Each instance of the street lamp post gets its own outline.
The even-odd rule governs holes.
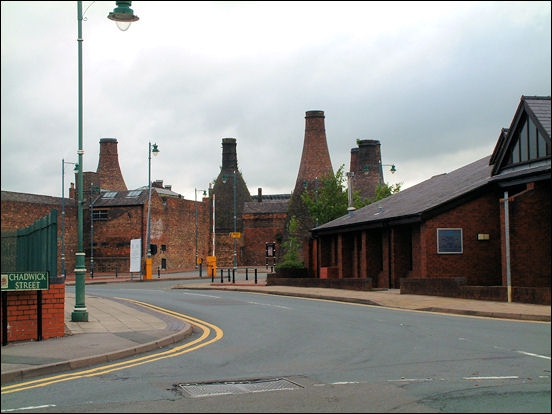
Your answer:
[[[147,249],[146,268],[146,272],[145,279],[152,279],[152,270],[151,247],[151,184],[151,157],[152,151],[155,157],[158,155],[159,151],[157,144],[153,144],[153,150],[151,142],[149,142],[148,172],[148,185],[149,189],[148,202],[148,211],[147,234]]]
[[[198,262],[198,216],[197,197],[197,191],[203,191],[204,198],[207,194],[206,190],[199,190],[194,188],[195,198],[195,268],[197,269],[199,263]]]
[[[233,177],[233,223],[234,233],[236,233],[237,232],[236,213],[236,172],[235,169],[232,173]],[[234,258],[234,267],[232,268],[236,269],[237,267],[237,239],[234,234],[233,236],[234,244],[234,250],[233,254]],[[227,178],[224,174],[223,177],[223,183],[226,183],[227,179]]]
[[[77,173],[78,171],[78,164],[71,162],[66,162],[62,158],[62,253],[61,257],[62,261],[62,270],[63,278],[66,278],[65,255],[65,219],[64,194],[65,190],[64,183],[64,164],[70,164],[75,165],[74,172]]]
[[[354,172],[348,172],[346,173],[348,184],[348,207],[347,209],[349,214],[352,214],[356,209],[353,205],[352,183],[352,179],[354,176]]]
[[[85,255],[83,247],[83,149],[83,116],[82,93],[82,22],[83,18],[82,5],[82,1],[77,1],[78,39],[77,37],[78,47],[78,152],[78,200],[77,211],[78,233],[78,246],[76,254],[75,283],[75,305],[71,317],[72,322],[88,322],[88,314],[85,302],[85,276],[86,272],[85,263]],[[123,24],[127,27],[120,30],[126,30],[131,22],[138,20],[138,17],[134,15],[132,9],[130,9],[131,1],[116,1],[117,6],[112,13],[109,14],[108,18],[115,21],[120,25]]]

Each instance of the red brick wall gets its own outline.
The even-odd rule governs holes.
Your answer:
[[[9,291],[7,297],[8,342],[31,340],[37,340],[37,291]],[[50,285],[49,291],[42,291],[42,338],[45,339],[64,336],[64,320],[65,288],[64,284]]]
[[[501,284],[500,224],[499,219],[500,213],[498,198],[493,194],[486,194],[428,220],[422,224],[421,235],[425,249],[422,253],[425,257],[425,275],[423,271],[421,277],[435,278],[440,277],[465,277],[468,285],[478,285],[495,286]],[[461,228],[463,237],[463,254],[437,254],[437,228]],[[478,233],[490,234],[490,240],[478,241]]]
[[[166,272],[172,272],[190,270],[195,269],[196,231],[195,226],[196,208],[194,201],[176,198],[168,198],[164,200],[152,190],[151,205],[151,244],[157,245],[157,252],[152,255],[152,273],[157,274],[157,269],[162,267],[162,259],[166,260]],[[128,273],[130,268],[130,239],[142,238],[142,256],[144,260],[147,253],[147,235],[148,209],[147,204],[137,206],[101,207],[108,211],[108,220],[94,220],[94,273],[112,273],[117,269],[119,273]],[[203,258],[205,263],[208,255],[210,244],[208,200],[204,202],[197,201],[198,233],[198,257]],[[85,226],[85,248],[87,263],[87,270],[90,270],[90,226],[89,215],[87,211]],[[166,245],[166,250],[162,251],[162,245]]]
[[[110,273],[114,272],[123,273],[128,273],[130,269],[130,239],[141,238],[142,230],[142,221],[143,217],[142,206],[123,206],[125,207],[95,208],[95,210],[107,210],[108,220],[94,220],[94,273]],[[83,226],[84,230],[84,246],[87,272],[91,271],[90,262],[91,255],[90,242],[90,216],[89,211],[87,209]]]
[[[239,264],[243,266],[262,266],[266,264],[266,242],[276,242],[276,254],[280,257],[280,243],[276,240],[281,240],[284,232],[284,228],[287,215],[286,213],[276,213],[270,214],[243,214],[243,236],[242,234],[243,255]],[[268,264],[272,264],[272,258]]]
[[[551,222],[550,181],[535,182],[533,187],[516,196],[517,191],[509,191],[510,250],[511,278],[512,286],[537,287],[550,287],[551,271]],[[503,285],[507,286],[505,253],[503,255]],[[501,202],[501,218],[502,232],[504,235],[504,204]]]
[[[62,218],[61,198],[59,198],[59,204],[7,201],[1,200],[1,226],[2,232],[12,231],[29,226],[39,219],[50,213],[51,209],[58,209],[58,227],[57,236],[58,244],[57,248],[58,256],[58,274],[62,273]],[[76,259],[75,258],[77,247],[77,209],[73,201],[65,198],[65,247],[66,269],[67,274],[74,273]]]

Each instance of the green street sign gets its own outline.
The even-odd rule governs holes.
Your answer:
[[[1,291],[15,291],[38,290],[49,290],[49,272],[13,272],[11,273],[1,273]]]

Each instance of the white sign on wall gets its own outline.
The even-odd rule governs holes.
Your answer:
[[[130,272],[141,272],[141,239],[132,239],[130,243]]]

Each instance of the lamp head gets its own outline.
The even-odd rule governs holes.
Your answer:
[[[159,150],[157,144],[153,144],[153,147],[152,152],[154,156],[157,156],[160,151]]]
[[[227,178],[229,178],[225,175],[223,175],[222,180],[222,181],[224,185],[227,181]]]
[[[79,172],[79,164],[77,163],[75,163],[74,170],[73,170],[75,174]]]
[[[116,1],[117,6],[113,11],[109,13],[108,18],[116,22],[117,26],[121,31],[125,31],[129,28],[131,23],[140,19],[138,16],[134,15],[133,11],[130,7],[132,1]]]
[[[392,174],[396,172],[396,168],[394,164],[391,166],[390,172],[392,173]]]

